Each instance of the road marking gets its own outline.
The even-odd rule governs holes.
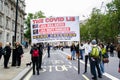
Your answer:
[[[85,64],[85,62],[81,60],[79,61],[83,64]],[[91,65],[87,64],[88,67],[91,67],[89,66]]]
[[[104,75],[112,80],[120,80],[120,79],[117,78],[105,72],[103,75]]]
[[[71,65],[73,63],[69,62],[67,62]]]
[[[83,75],[82,76],[86,79],[84,80],[89,80],[89,78],[87,76]]]
[[[77,71],[78,71],[78,68],[75,66],[72,67]]]

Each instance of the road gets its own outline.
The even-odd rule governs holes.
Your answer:
[[[80,60],[80,74],[78,74],[78,61],[76,60],[69,60],[67,59],[67,55],[70,55],[70,53],[69,49],[65,49],[64,52],[60,50],[51,50],[51,57],[49,58],[47,58],[47,54],[44,55],[43,63],[42,66],[43,70],[40,70],[40,75],[32,75],[32,71],[29,73],[25,79],[26,80],[91,80],[92,74],[91,76],[89,64],[88,65],[88,72],[85,74],[83,74],[84,70],[84,60]],[[118,75],[120,75],[117,71],[118,67],[118,61],[117,57],[110,57],[110,62],[107,64],[105,64],[105,72],[102,78],[98,78],[98,80],[120,80],[120,76]]]

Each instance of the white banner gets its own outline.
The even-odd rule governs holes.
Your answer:
[[[43,18],[35,19],[31,20],[31,37],[32,43],[47,42],[62,41],[79,41],[80,39],[80,35],[79,31],[80,33],[79,24],[79,17],[77,16],[73,17],[75,16],[69,16],[67,17],[57,17]]]

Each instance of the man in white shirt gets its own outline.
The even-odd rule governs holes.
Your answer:
[[[89,41],[85,43],[87,44],[84,45],[85,49],[85,68],[84,75],[87,71],[87,65],[89,57],[89,53],[90,53],[92,49]]]

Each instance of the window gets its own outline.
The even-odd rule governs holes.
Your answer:
[[[3,2],[4,1],[0,0],[0,11],[3,11]]]
[[[0,26],[3,26],[3,18],[1,14],[0,17]]]
[[[2,32],[0,30],[0,40],[1,42],[3,38],[2,37]]]
[[[6,29],[10,29],[10,19],[8,18],[6,18]]]
[[[15,21],[12,21],[12,31],[15,31]]]
[[[8,18],[6,18],[6,29],[8,29],[8,22],[9,22]]]
[[[9,41],[9,33],[7,33],[6,40],[8,43]]]

